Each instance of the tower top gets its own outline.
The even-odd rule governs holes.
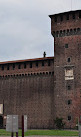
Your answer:
[[[53,37],[61,37],[73,35],[77,35],[81,34],[81,10],[72,10],[74,11],[69,11],[55,14],[51,15],[48,16],[51,18],[51,33]]]
[[[74,10],[63,12],[50,15],[49,14],[50,19],[52,16],[55,16],[67,14],[73,14],[78,12],[81,13],[81,12],[80,8],[79,10]]]

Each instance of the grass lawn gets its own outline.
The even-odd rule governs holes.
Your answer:
[[[78,136],[78,131],[66,130],[27,130],[29,131],[25,132],[25,136],[27,136],[32,135],[30,136],[35,135],[44,135],[55,136],[53,135],[58,136]],[[5,131],[7,130],[1,129],[0,130],[0,136],[10,136],[11,134],[12,133]],[[19,134],[21,137],[21,130],[19,130]]]

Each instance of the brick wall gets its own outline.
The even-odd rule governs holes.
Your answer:
[[[54,94],[55,114],[54,112],[55,117],[60,117],[64,118],[64,122],[66,123],[65,128],[75,128],[77,121],[78,117],[81,113],[80,104],[81,106],[81,51],[81,19],[79,15],[81,12],[81,11],[75,11],[71,12],[68,12],[60,14],[55,15],[51,15],[51,30],[52,34],[54,37],[54,44],[55,48],[54,56],[54,73],[55,77],[54,82]],[[68,70],[73,70],[73,74],[73,78],[71,79],[65,80],[65,71],[67,71]],[[63,20],[61,22],[60,20],[61,16],[63,16]],[[67,21],[67,15],[69,15],[69,19]],[[55,17],[57,17],[57,21],[55,23]],[[75,19],[73,19],[73,15],[75,14]],[[71,75],[72,75],[72,74],[68,74]]]
[[[54,98],[53,93],[54,95],[54,86],[53,82],[54,76],[53,62],[54,58],[50,59],[50,66],[48,66],[48,60],[45,60],[44,65],[43,67],[41,63],[42,61],[42,60],[38,62],[38,67],[35,66],[35,62],[32,62],[32,68],[28,67],[28,65],[26,69],[18,69],[16,66],[14,70],[12,70],[12,64],[10,64],[10,67],[8,71],[6,68],[6,64],[4,70],[0,70],[1,77],[0,78],[0,100],[2,104],[4,101],[4,112],[3,117],[7,115],[14,114],[20,115],[19,116],[19,127],[21,127],[21,118],[22,114],[24,114],[28,116],[28,128],[54,128],[54,120],[53,122],[54,117],[53,116],[54,110],[53,104]],[[6,122],[5,118],[4,121],[4,127],[6,123]],[[23,64],[21,61],[21,66],[23,66]],[[26,63],[28,64],[29,63],[30,65],[30,62]]]

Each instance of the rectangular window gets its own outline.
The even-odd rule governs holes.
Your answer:
[[[50,66],[50,60],[48,60],[48,66]]]
[[[32,63],[30,63],[30,68],[32,68]]]
[[[81,12],[79,12],[79,18],[81,18]]]
[[[38,67],[38,62],[36,62],[36,67]]]
[[[2,70],[4,70],[4,65],[2,65]]]
[[[42,61],[42,66],[44,66],[44,61]]]
[[[26,68],[26,63],[24,63],[24,68]]]
[[[68,86],[68,90],[71,90],[71,86],[69,84]]]
[[[69,68],[71,69],[65,69],[65,80],[73,80],[74,78],[73,72],[73,68]]]
[[[60,20],[63,21],[63,16],[60,16]]]
[[[75,19],[75,14],[73,14],[73,19]]]
[[[70,105],[72,101],[70,100],[68,100],[68,105]]]
[[[68,116],[68,120],[70,121],[71,120],[71,116]]]
[[[68,48],[68,44],[65,44],[65,48]]]
[[[67,14],[66,19],[69,20],[69,14]]]
[[[21,69],[21,65],[19,63],[18,65],[18,69]]]
[[[70,58],[68,58],[67,61],[70,62]]]
[[[15,64],[13,64],[13,71],[15,68]]]
[[[56,16],[54,20],[55,20],[56,23],[57,21],[57,17]]]
[[[9,70],[9,65],[7,65],[7,70]]]

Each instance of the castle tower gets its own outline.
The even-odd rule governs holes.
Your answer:
[[[51,33],[54,38],[54,104],[55,108],[54,114],[54,118],[58,117],[62,117],[63,118],[65,123],[66,123],[65,127],[68,128],[73,128],[76,126],[78,117],[81,113],[81,10],[75,10],[77,11],[72,11],[56,14],[48,16],[51,18]]]

